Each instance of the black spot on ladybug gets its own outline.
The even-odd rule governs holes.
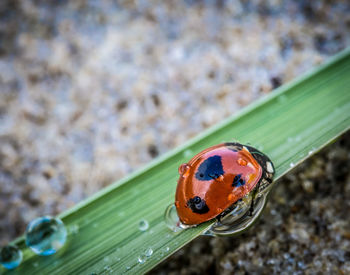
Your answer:
[[[196,196],[195,197],[188,200],[187,202],[187,206],[195,213],[200,214],[204,214],[210,211],[207,205],[206,204],[205,200],[200,198],[201,197]]]
[[[246,183],[244,179],[242,178],[242,174],[237,174],[239,175],[236,175],[233,181],[232,186],[237,187],[242,186]]]
[[[196,179],[203,181],[206,181],[218,178],[219,177],[224,174],[223,168],[221,160],[221,156],[216,155],[211,157],[210,157],[201,163],[195,175]]]

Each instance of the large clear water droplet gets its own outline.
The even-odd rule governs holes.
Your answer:
[[[45,256],[53,254],[57,252],[64,244],[66,240],[67,236],[67,231],[63,223],[60,219],[48,216],[44,216],[31,221],[26,230],[26,245],[32,249],[36,254]]]
[[[237,203],[235,208],[218,221],[214,223],[210,229],[203,234],[204,235],[216,236],[229,235],[235,235],[240,233],[244,231],[250,227],[259,217],[263,210],[267,200],[267,192],[256,195],[254,199],[254,207],[252,212],[251,209],[251,204],[252,196],[250,195],[246,196],[244,199]]]
[[[8,245],[9,246],[2,247],[0,250],[0,264],[6,268],[7,269],[13,269],[20,265],[21,261],[22,261],[23,257],[22,251],[17,248],[16,246]]]
[[[166,209],[164,215],[165,222],[167,227],[174,232],[178,232],[183,231],[181,230],[191,227],[189,226],[183,225],[180,221],[176,210],[176,206],[174,204],[170,204]]]

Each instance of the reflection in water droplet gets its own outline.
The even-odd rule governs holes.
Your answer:
[[[142,264],[146,261],[146,255],[140,255],[138,258],[138,262]]]
[[[139,223],[139,230],[141,231],[145,231],[149,228],[149,224],[147,220],[142,219]]]
[[[295,166],[296,165],[292,162],[291,161],[290,166],[291,168]]]
[[[152,248],[148,248],[145,252],[145,254],[148,258],[149,257],[153,254],[153,252]]]
[[[165,250],[167,252],[171,249],[168,247],[166,247]]]
[[[253,213],[250,213],[250,209],[252,197],[251,193],[245,197],[241,201],[236,202],[235,206],[231,212],[226,215],[218,221],[206,232],[202,235],[216,236],[225,235],[234,235],[242,232],[252,225],[255,221],[260,215],[265,205],[268,192],[267,190],[256,196],[254,200],[254,206]]]
[[[179,218],[177,214],[176,208],[174,204],[170,204],[166,209],[164,216],[167,227],[174,232],[178,232],[182,230],[184,230],[183,229],[179,220]]]
[[[26,245],[32,249],[36,254],[45,256],[53,254],[57,252],[64,244],[66,240],[67,235],[67,231],[63,223],[60,219],[51,217],[49,216],[45,216],[34,220],[29,224],[26,230]]]
[[[152,257],[150,256],[154,253],[153,252],[152,248],[148,248],[148,249],[138,257],[138,262],[142,264],[145,262],[146,262],[147,258],[150,257]]]
[[[235,203],[231,208],[230,212],[223,217],[211,226],[211,228],[206,232],[202,235],[216,236],[227,235],[235,235],[240,233],[244,231],[248,228],[257,220],[265,206],[267,200],[267,196],[271,189],[273,185],[272,184],[261,190],[255,195],[254,202],[254,207],[252,212],[251,208],[253,197],[253,192],[251,192]]]
[[[17,248],[16,246],[8,245],[9,246],[2,247],[0,250],[0,264],[4,266],[7,269],[13,269],[20,265],[21,261],[22,261],[23,257],[22,251]]]

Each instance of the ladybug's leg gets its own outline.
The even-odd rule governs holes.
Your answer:
[[[254,206],[254,202],[255,198],[260,186],[260,182],[262,181],[259,181],[257,187],[253,190],[252,199],[249,211],[249,216],[253,216]]]

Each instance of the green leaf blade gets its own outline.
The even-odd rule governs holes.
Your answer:
[[[194,154],[212,145],[226,141],[237,140],[258,147],[272,159],[276,167],[276,178],[279,178],[303,160],[349,129],[350,123],[350,51],[346,50],[331,61],[313,72],[289,84],[285,85],[266,97],[251,105],[238,114],[217,125],[180,147],[160,158],[150,165],[102,191],[68,211],[60,215],[67,227],[78,226],[79,230],[76,234],[70,233],[67,244],[55,255],[48,257],[39,257],[25,248],[22,238],[15,242],[24,250],[24,261],[16,271],[27,274],[76,274],[107,273],[111,271],[116,274],[129,273],[133,274],[146,272],[211,226],[210,222],[191,229],[185,230],[178,234],[171,232],[164,223],[164,211],[169,204],[174,202],[174,195],[178,176],[177,167],[190,158],[185,152],[189,150]],[[151,247],[154,253],[143,263],[139,263],[137,258]],[[149,221],[149,230],[139,231],[138,224],[141,219]]]

